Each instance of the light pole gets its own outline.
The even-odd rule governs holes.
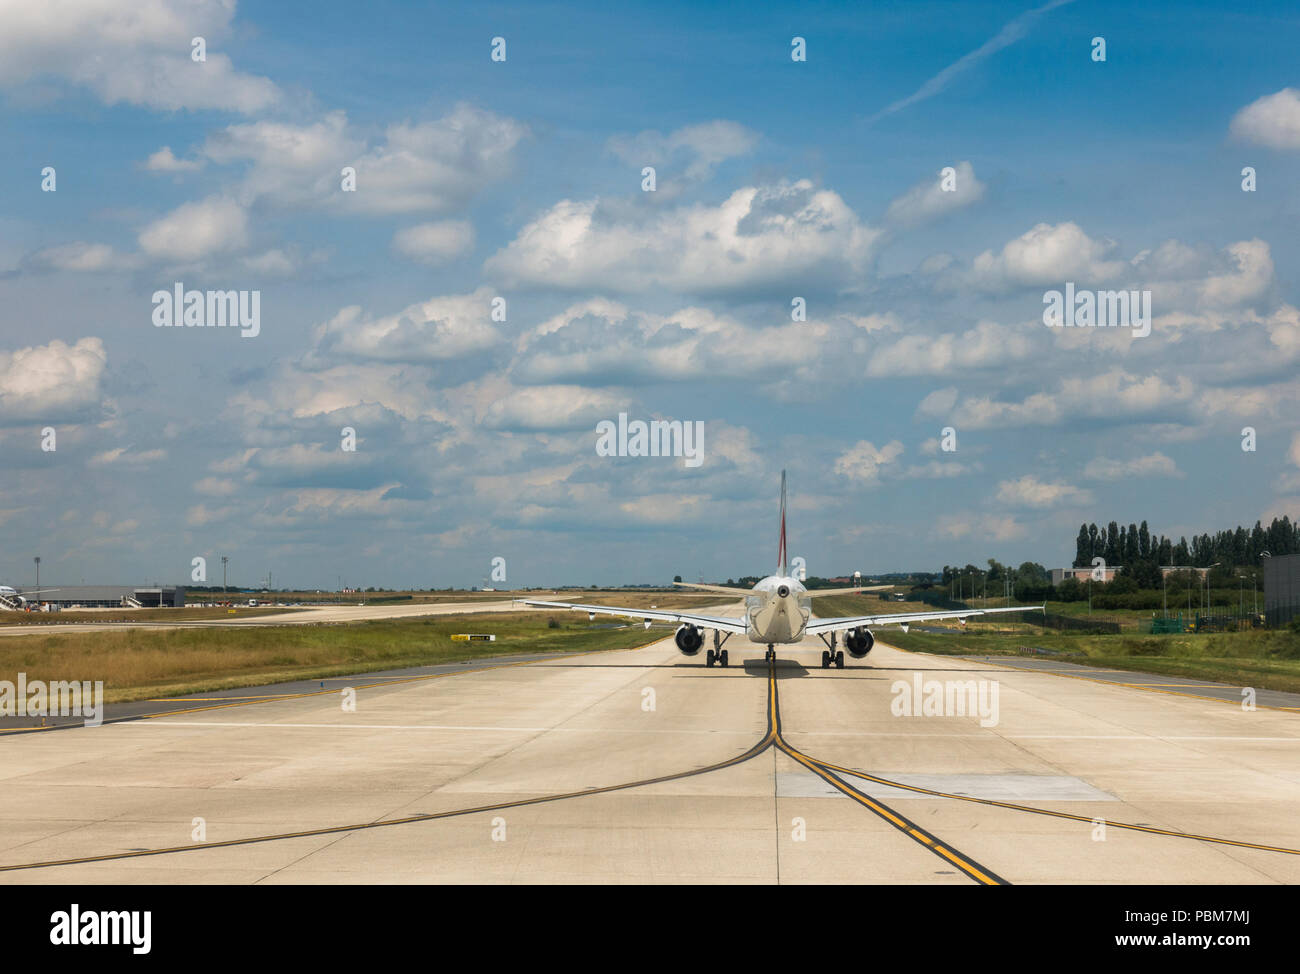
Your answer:
[[[227,587],[227,570],[228,556],[221,556],[221,560],[223,569],[223,597],[225,596]]]
[[[36,575],[36,595],[39,603],[40,583],[40,579],[39,572],[41,560],[40,556],[35,556],[34,558]]]

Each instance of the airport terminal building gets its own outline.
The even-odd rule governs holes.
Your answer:
[[[148,608],[165,607],[184,607],[186,594],[184,588],[176,586],[63,586],[43,592],[40,596],[28,597],[61,608],[111,608],[134,607]]]

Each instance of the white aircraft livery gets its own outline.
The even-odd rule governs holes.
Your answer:
[[[29,597],[47,592],[60,591],[57,589],[44,589],[30,590],[26,592],[20,592],[11,586],[0,585],[0,609],[22,609],[33,600]]]
[[[677,647],[687,656],[696,656],[705,643],[705,631],[712,630],[714,647],[706,651],[706,666],[728,666],[728,651],[722,646],[731,635],[745,635],[750,642],[767,645],[766,659],[775,659],[775,645],[799,643],[806,635],[817,635],[827,647],[822,653],[822,667],[845,667],[844,651],[836,648],[838,635],[843,633],[844,645],[855,660],[865,658],[876,642],[870,627],[897,625],[905,631],[911,623],[935,620],[958,619],[1004,612],[1042,611],[1046,607],[1036,606],[856,616],[839,618],[813,618],[810,603],[814,597],[852,594],[885,588],[889,585],[835,589],[808,589],[788,571],[786,540],[786,474],[782,471],[780,525],[777,572],[758,581],[752,589],[677,582],[679,586],[744,597],[745,607],[742,618],[709,616],[686,612],[635,609],[610,606],[523,600],[526,606],[585,610],[591,620],[599,613],[643,620],[647,628],[654,620],[680,623],[675,636]]]

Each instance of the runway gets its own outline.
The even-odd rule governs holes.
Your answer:
[[[386,681],[358,690],[355,713],[343,711],[337,691],[230,702],[217,709],[0,739],[0,883],[840,883],[997,885],[1007,883],[1300,883],[1300,724],[1295,713],[1060,676],[1054,673],[907,653],[882,645],[844,670],[819,668],[821,642],[779,648],[775,664],[764,661],[764,647],[731,639],[726,670],[681,655],[668,639],[640,649],[536,660]],[[899,682],[974,681],[998,688],[996,723],[977,716],[895,716]]]

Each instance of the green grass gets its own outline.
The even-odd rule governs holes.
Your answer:
[[[1212,682],[1300,693],[1300,635],[1286,630],[1156,636],[1136,634],[1102,635],[1072,635],[1039,631],[1035,633],[957,632],[950,635],[914,631],[904,634],[895,629],[883,629],[876,633],[881,641],[901,649],[946,655],[1019,655],[1020,646],[1067,651],[1069,661],[1085,665],[1185,677]]]
[[[576,613],[533,612],[451,615],[337,625],[252,628],[130,629],[107,632],[34,634],[0,641],[0,678],[13,680],[21,670],[32,680],[104,680],[107,700],[114,702],[426,665],[519,654],[576,652],[639,647],[671,635],[671,628],[647,631],[637,622],[623,628],[608,628],[613,620],[601,619],[592,624]],[[496,642],[452,642],[454,633],[493,633]]]

